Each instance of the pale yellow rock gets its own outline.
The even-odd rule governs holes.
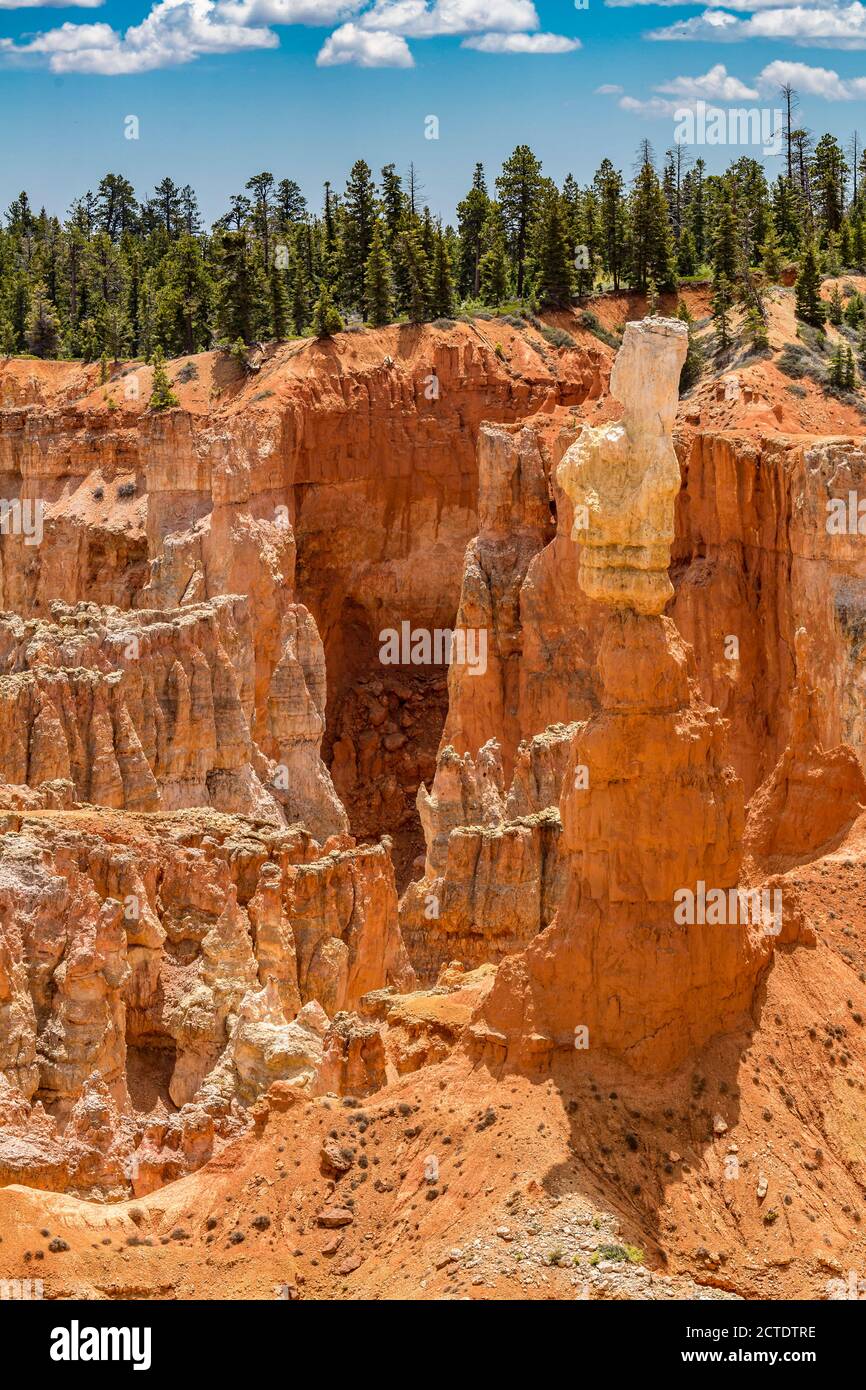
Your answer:
[[[661,614],[674,592],[667,573],[674,534],[674,502],[680,486],[680,472],[671,437],[678,397],[678,380],[688,347],[687,327],[677,319],[650,318],[628,324],[611,375],[611,394],[625,406],[622,421],[597,427],[585,426],[560,463],[557,478],[575,508],[572,538],[581,545],[578,582],[588,597],[603,603],[647,615]]]

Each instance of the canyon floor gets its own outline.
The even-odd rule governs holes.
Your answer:
[[[149,411],[151,369],[12,359],[0,362],[0,495],[30,503],[41,534],[7,526],[0,550],[0,1277],[41,1279],[48,1299],[835,1299],[866,1275],[866,566],[858,525],[828,528],[828,503],[864,489],[864,393],[827,390],[820,376],[844,331],[829,326],[824,344],[797,326],[791,288],[767,290],[769,349],[753,351],[741,324],[724,359],[712,356],[707,285],[683,290],[707,359],[697,383],[680,398],[669,434],[680,472],[665,615],[611,614],[587,595],[569,467],[588,427],[605,440],[624,412],[609,383],[626,324],[646,314],[640,297],[609,293],[574,311],[360,331],[257,349],[246,370],[217,352],[168,363],[177,409]],[[701,885],[773,898],[779,921],[675,920],[676,891]],[[484,662],[384,661],[385,633],[484,633]],[[840,276],[843,296],[866,280]]]

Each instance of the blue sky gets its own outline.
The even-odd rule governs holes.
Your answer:
[[[58,215],[108,169],[128,175],[142,196],[165,174],[196,187],[208,221],[226,209],[228,196],[260,169],[296,179],[317,207],[324,176],[340,188],[354,159],[364,157],[376,171],[391,160],[403,171],[414,160],[429,205],[449,219],[480,158],[491,180],[515,143],[528,142],[557,181],[570,171],[584,183],[605,154],[628,173],[640,138],[647,135],[660,155],[673,141],[674,110],[702,99],[715,106],[776,107],[778,82],[788,77],[801,94],[801,120],[815,132],[832,131],[845,141],[855,127],[866,137],[866,7],[852,0],[747,0],[687,5],[590,1],[585,10],[566,0],[104,0],[70,5],[0,0],[0,203],[4,208],[21,188]],[[721,168],[739,149],[701,148],[710,168]],[[125,139],[125,117],[138,117],[139,140]],[[425,139],[425,119],[438,117],[439,139]],[[782,167],[771,156],[767,171]]]

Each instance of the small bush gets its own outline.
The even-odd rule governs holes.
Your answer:
[[[176,378],[176,383],[181,384],[185,384],[191,381],[198,379],[198,369],[196,363],[189,361],[178,371]]]
[[[800,322],[798,326],[798,336],[803,343],[814,352],[824,353],[827,348],[827,339],[825,333],[821,330],[804,322]]]
[[[621,345],[620,340],[603,327],[595,314],[590,311],[583,311],[580,320],[583,327],[592,333],[607,345],[618,349]]]
[[[440,329],[445,330],[453,328],[456,324],[456,320],[449,317],[440,317],[433,320],[431,326]]]
[[[128,482],[119,485],[117,489],[117,497],[120,499],[127,499],[135,496],[137,491],[135,482]]]
[[[776,360],[776,365],[781,372],[793,378],[799,378],[806,375],[807,357],[801,348],[793,344],[786,344]]]
[[[620,1262],[626,1261],[633,1264],[642,1264],[644,1260],[644,1252],[639,1248],[632,1245],[606,1244],[599,1247],[591,1262],[597,1263],[601,1260],[606,1260]]]
[[[540,331],[545,340],[553,346],[557,348],[572,348],[576,346],[574,338],[566,331],[562,329],[544,325]]]

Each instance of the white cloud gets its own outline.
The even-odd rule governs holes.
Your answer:
[[[618,84],[604,84],[593,90],[596,95],[617,95],[622,94],[624,90],[622,86]]]
[[[821,97],[829,101],[846,101],[866,98],[866,78],[843,79],[834,70],[811,66],[797,62],[774,61],[765,67],[759,75],[757,80],[762,90],[769,93],[777,92],[781,84],[790,83],[799,93]]]
[[[313,27],[326,27],[348,19],[356,14],[368,0],[220,0],[219,11],[225,17],[231,16],[237,23],[264,25],[301,25]]]
[[[710,68],[706,73],[698,76],[678,76],[654,86],[652,90],[656,95],[644,100],[625,95],[618,103],[620,108],[634,114],[649,117],[672,117],[685,108],[694,109],[697,102],[714,103],[728,103],[758,98],[758,90],[747,85],[728,72],[724,64],[719,63]],[[621,87],[613,90],[621,92]]]
[[[624,95],[617,103],[621,109],[643,117],[673,117],[676,112],[681,110],[690,104],[683,100],[674,100],[655,97],[643,100]]]
[[[548,33],[518,34],[489,33],[463,40],[462,47],[487,53],[536,54],[558,54],[575,51],[582,46],[579,40]]]
[[[722,63],[713,66],[707,73],[697,77],[678,76],[665,83],[657,85],[652,89],[660,94],[713,101],[733,101],[757,97],[757,91],[747,86],[737,78],[729,74]]]
[[[744,23],[733,15],[723,12],[707,10],[702,15],[679,21],[667,27],[649,31],[645,36],[652,40],[667,40],[676,41],[703,40],[708,42],[737,41],[740,36],[739,32]]]
[[[240,24],[214,0],[160,0],[143,21],[121,33],[104,24],[64,24],[13,48],[15,56],[47,58],[49,67],[53,72],[111,75],[132,74],[187,63],[204,54],[213,54],[278,47],[279,39],[270,29]]]
[[[393,67],[406,68],[414,67],[414,60],[405,39],[398,34],[363,29],[353,23],[347,23],[336,30],[325,42],[316,59],[317,66],[325,67],[350,64],[365,68]]]
[[[721,10],[706,9],[703,14],[648,33],[646,37],[656,40],[679,41],[740,42],[752,39],[774,39],[799,45],[854,50],[866,48],[866,6],[857,0],[848,5],[823,4],[811,6],[801,3],[788,7],[778,3],[766,8],[759,8],[753,4],[746,7],[757,11],[744,20]]]
[[[26,45],[26,51],[33,53],[47,54],[75,52],[81,49],[111,49],[117,45],[117,34],[108,23],[76,24],[67,22],[55,29],[38,36]]]
[[[804,4],[804,0],[702,0],[707,9],[720,9],[753,12],[764,9],[774,9],[786,7],[798,7]],[[661,8],[668,7],[682,7],[688,0],[603,0],[607,8],[627,8],[651,5]]]
[[[533,0],[157,0],[141,22],[121,31],[108,24],[77,24],[68,22],[21,41],[0,40],[3,63],[42,63],[55,72],[96,74],[109,76],[135,74],[188,63],[203,55],[279,48],[276,25],[338,26],[325,41],[316,59],[317,66],[414,67],[407,37],[476,35],[471,45],[485,52],[533,54],[570,52],[580,47],[579,40],[538,32],[539,20]],[[104,0],[68,0],[70,4],[95,8]],[[54,0],[21,0],[23,5],[33,8]],[[0,8],[12,8],[14,0],[0,0]]]
[[[539,21],[533,0],[375,0],[373,6],[362,15],[359,22],[363,27],[397,33],[410,37],[428,37],[465,34],[484,31],[513,32],[538,29]]]

